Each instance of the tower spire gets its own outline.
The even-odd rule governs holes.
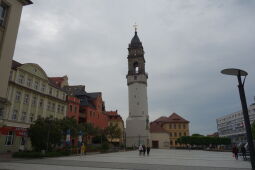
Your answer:
[[[135,21],[135,24],[133,26],[135,29],[135,33],[137,33],[137,28],[138,26]]]

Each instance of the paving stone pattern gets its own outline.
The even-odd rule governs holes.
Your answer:
[[[80,156],[74,156],[44,159],[20,160],[15,160],[7,162],[0,162],[0,169],[25,170],[30,169],[41,170],[45,169],[50,170],[60,169],[61,170],[100,170],[116,170],[120,169],[137,170],[169,170],[167,169],[176,170],[228,170],[232,169],[237,170],[247,170],[251,169],[250,162],[241,160],[243,159],[236,160],[232,157],[232,153],[226,152],[214,152],[204,151],[190,150],[192,151],[184,150],[170,150],[152,149],[150,156],[139,156],[138,151],[121,152],[104,154],[100,154]]]

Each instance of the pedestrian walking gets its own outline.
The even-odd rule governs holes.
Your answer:
[[[239,151],[236,145],[234,145],[232,149],[233,157],[235,157],[236,160],[238,160],[238,153]]]
[[[147,156],[149,156],[150,150],[150,146],[148,144],[146,149],[147,153]]]
[[[247,160],[246,154],[246,150],[244,146],[244,143],[241,147],[241,149],[242,155],[244,160]]]
[[[146,149],[145,145],[142,145],[143,151],[143,156],[145,156]]]
[[[81,147],[81,156],[84,155],[86,148],[84,142]]]
[[[141,144],[140,144],[138,148],[139,152],[140,157],[143,151],[143,148]]]

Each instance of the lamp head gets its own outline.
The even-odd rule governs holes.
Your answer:
[[[248,74],[246,71],[238,69],[232,68],[227,68],[229,69],[225,69],[220,72],[223,74],[228,75],[239,76],[237,75],[243,76],[247,76]]]

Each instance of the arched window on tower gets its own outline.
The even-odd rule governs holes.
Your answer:
[[[139,73],[139,69],[138,62],[135,62],[133,65],[135,73],[138,74]]]

